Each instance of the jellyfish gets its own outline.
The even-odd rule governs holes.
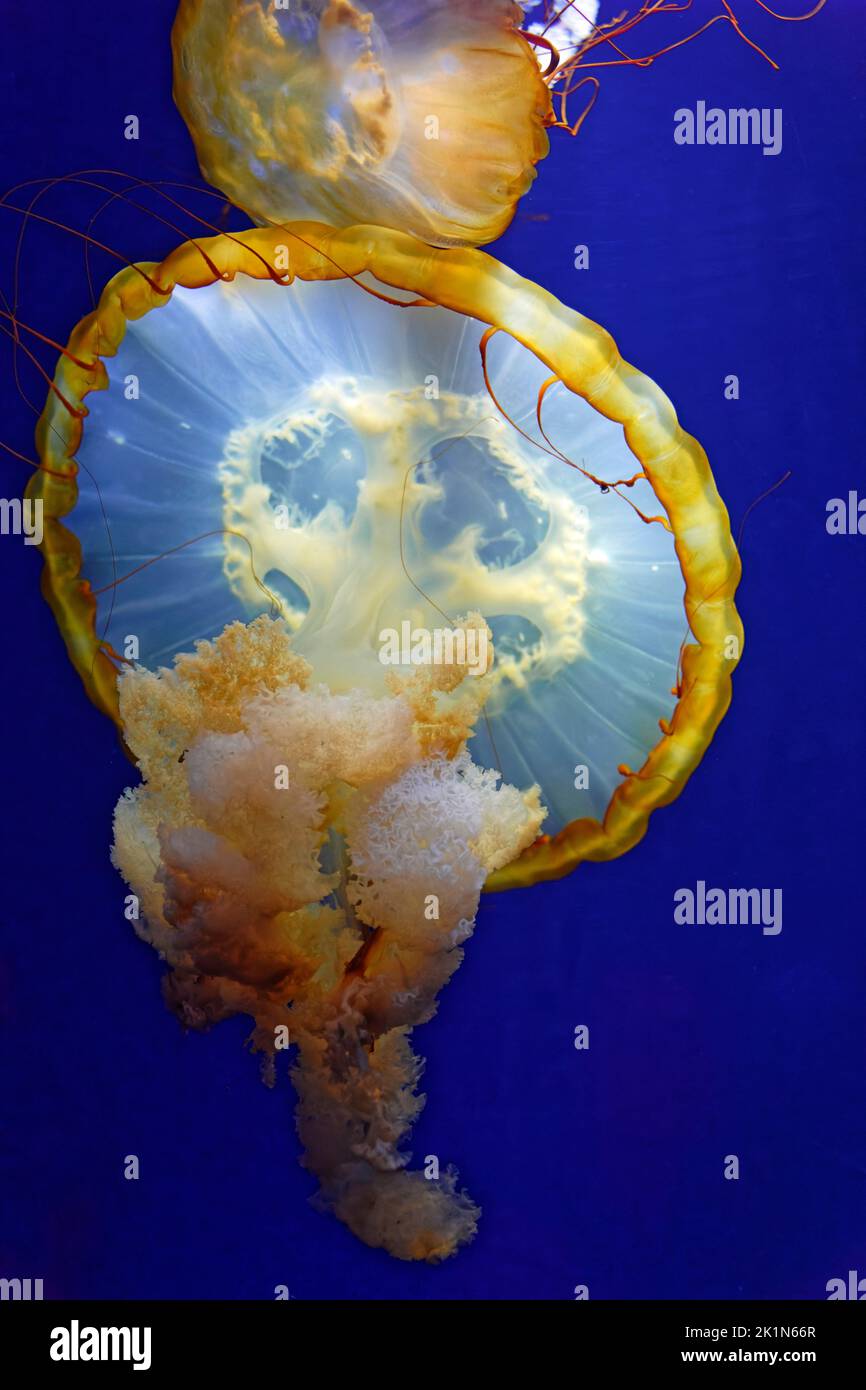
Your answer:
[[[649,0],[598,24],[598,0],[345,0],[181,0],[173,29],[174,99],[191,133],[203,176],[259,224],[278,224],[308,217],[340,227],[367,222],[405,231],[435,246],[482,246],[504,233],[549,149],[549,130],[578,134],[598,95],[601,73],[623,66],[641,70],[720,23],[731,28],[758,55],[775,68],[774,60],[747,35],[728,0],[697,29],[666,32],[657,50],[633,51],[634,31],[692,7]],[[824,6],[821,0],[803,16],[781,16],[758,0],[759,7],[780,20],[812,19]]]
[[[263,223],[310,217],[338,225],[369,222],[405,230],[438,245],[486,243],[501,234],[535,175],[535,166],[547,152],[550,97],[532,47],[519,31],[523,13],[512,0],[413,0],[315,0],[286,7],[263,0],[181,0],[173,32],[175,100],[191,132],[204,176],[254,219]]]
[[[516,889],[625,852],[644,835],[650,814],[680,794],[726,711],[743,634],[734,603],[740,564],[706,458],[656,384],[624,361],[603,329],[479,250],[435,250],[402,232],[301,223],[186,242],[158,265],[132,265],[113,279],[63,351],[37,434],[41,464],[29,491],[44,507],[44,590],[89,695],[115,722],[141,777],[115,808],[113,861],[129,887],[136,930],[165,960],[164,997],[186,1027],[203,1030],[234,1014],[249,1016],[267,1082],[289,1048],[304,1161],[319,1182],[317,1201],[363,1241],[402,1259],[441,1262],[474,1237],[480,1212],[452,1167],[434,1177],[411,1167],[408,1137],[423,1102],[411,1032],[429,1020],[475,929],[482,890]]]

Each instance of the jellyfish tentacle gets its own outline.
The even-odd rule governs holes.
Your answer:
[[[565,83],[567,90],[570,77],[584,69],[617,66],[649,67],[658,59],[693,41],[719,22],[729,24],[740,38],[772,67],[778,71],[778,65],[766,51],[747,35],[729,0],[720,0],[724,11],[713,16],[698,28],[684,37],[645,55],[633,56],[626,53],[615,40],[629,33],[645,20],[658,15],[684,12],[692,8],[692,0],[685,0],[682,4],[668,3],[664,0],[644,0],[640,8],[630,15],[626,14],[604,24],[594,26],[592,31],[582,42],[577,52],[562,63],[547,79],[552,84]],[[824,8],[826,0],[820,0],[806,13],[794,16],[778,13],[762,0],[755,0],[760,8],[777,20],[788,22],[799,22],[812,19]],[[610,46],[618,56],[614,59],[587,61],[587,56],[602,45]],[[569,129],[563,108],[559,126]]]
[[[35,337],[75,363],[76,366],[89,370],[93,370],[94,362],[85,362],[73,354],[68,348],[57,342],[52,338],[26,323],[16,314],[7,310],[0,308],[0,316],[13,324],[14,336],[23,331]]]
[[[560,98],[560,113],[559,120],[554,123],[555,128],[564,130],[572,136],[577,136],[593,108],[600,92],[600,80],[591,73],[574,80],[578,70],[574,70],[568,77],[562,91],[558,94]],[[567,111],[568,98],[586,84],[590,84],[593,90],[589,100],[576,120],[572,122],[568,120]]]
[[[60,402],[73,419],[82,419],[86,413],[86,409],[81,406],[75,406],[64,394],[56,382],[43,366],[32,350],[25,344],[21,342],[18,332],[19,322],[10,314],[0,311],[3,317],[8,317],[15,325],[14,330],[8,329],[5,324],[0,325],[0,329],[12,340],[17,350],[22,351],[38,372],[48,386],[49,390]],[[62,354],[78,366],[88,370],[91,364],[82,363],[68,350]],[[38,333],[39,338],[44,336]]]
[[[284,610],[281,600],[262,580],[256,572],[253,549],[248,537],[241,532],[230,528],[219,528],[190,538],[146,560],[121,576],[114,579],[111,583],[90,591],[94,599],[114,590],[159,562],[178,554],[203,541],[218,536],[223,537],[231,535],[245,544],[249,553],[251,575],[254,583],[267,598],[275,615],[281,616]]]
[[[122,262],[131,270],[140,276],[154,293],[165,297],[169,292],[151,278],[143,268],[142,264],[130,261],[120,253],[95,238],[89,237],[77,229],[54,218],[32,212],[25,208],[0,200],[0,208],[31,218],[44,224],[52,226],[74,237],[88,241],[114,259]]]
[[[660,514],[647,515],[628,497],[619,492],[621,486],[631,487],[638,479],[647,477],[645,470],[640,470],[631,477],[610,481],[600,478],[568,457],[553,444],[543,427],[541,411],[547,391],[553,384],[562,384],[562,378],[556,375],[547,379],[539,389],[536,412],[539,429],[545,441],[545,445],[541,445],[517,424],[504,408],[493,390],[487,363],[487,348],[491,338],[500,330],[493,328],[487,330],[483,336],[480,345],[485,385],[497,409],[510,426],[532,445],[543,450],[579,472],[603,492],[612,491],[629,505],[644,524],[659,523],[665,530],[672,531],[668,518]]]
[[[106,168],[93,168],[53,177],[22,181],[8,189],[0,200],[0,205],[12,206],[5,201],[21,189],[39,185],[39,189],[26,209],[20,209],[24,219],[16,250],[14,281],[16,302],[20,275],[20,262],[23,234],[32,209],[42,196],[56,187],[65,184],[87,187],[110,194],[109,198],[91,216],[84,237],[85,270],[92,301],[94,297],[89,258],[92,246],[99,246],[89,234],[98,219],[114,200],[121,199],[130,207],[173,229],[181,236],[186,234],[153,210],[129,198],[127,190],[110,190],[87,175],[102,175],[126,179],[130,188],[146,188],[213,233],[234,240],[236,236],[196,213],[165,192],[165,186],[183,188],[217,200],[225,206],[226,200],[214,190],[175,180],[151,180],[134,177],[123,171]],[[262,264],[270,276],[279,283],[284,283],[284,277],[262,257]]]
[[[542,73],[542,77],[546,79],[556,72],[560,64],[560,55],[558,50],[550,40],[546,39],[543,35],[524,30],[517,31],[522,38],[534,47],[543,48],[549,55],[549,66]]]
[[[822,10],[827,2],[827,0],[818,0],[812,9],[805,13],[800,15],[790,15],[778,13],[770,8],[765,2],[765,0],[755,0],[758,5],[775,19],[786,22],[800,22],[812,19]]]

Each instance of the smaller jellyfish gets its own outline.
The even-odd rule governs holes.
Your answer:
[[[204,177],[258,223],[274,225],[305,218],[340,227],[368,223],[405,231],[437,247],[484,245],[504,233],[549,149],[549,129],[578,133],[595,102],[603,73],[623,66],[643,70],[718,24],[730,27],[760,58],[777,65],[748,35],[728,2],[696,28],[665,29],[663,18],[688,12],[692,4],[643,3],[598,24],[598,0],[449,0],[306,0],[279,5],[273,0],[181,0],[172,33],[175,101],[190,131]],[[654,30],[659,19],[656,50],[633,52],[634,30]],[[820,0],[806,15],[773,17],[794,22],[814,18],[826,1]]]
[[[338,226],[369,222],[407,231],[435,245],[481,245],[501,235],[535,176],[535,165],[548,153],[547,125],[553,120],[550,98],[533,49],[519,31],[523,12],[510,0],[319,0],[279,7],[270,0],[181,0],[173,31],[175,99],[192,135],[204,177],[259,223],[309,218]]]
[[[410,1033],[431,1018],[475,928],[482,891],[523,886],[626,851],[644,835],[650,814],[679,795],[726,711],[743,635],[734,604],[739,561],[706,458],[655,384],[624,362],[604,330],[481,252],[435,250],[403,234],[369,226],[339,231],[308,223],[186,243],[158,266],[131,266],[108,284],[97,309],[74,330],[37,431],[41,462],[29,492],[45,504],[44,589],[89,694],[117,723],[142,777],[115,809],[113,860],[141,906],[136,930],[166,961],[165,996],[185,1026],[202,1030],[236,1013],[250,1017],[268,1081],[289,1042],[305,1162],[319,1180],[319,1200],[365,1242],[406,1260],[442,1261],[473,1238],[480,1212],[449,1165],[434,1177],[411,1167],[406,1140],[423,1101]]]

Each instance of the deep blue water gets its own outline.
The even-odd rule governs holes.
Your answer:
[[[485,1215],[476,1243],[440,1268],[406,1266],[359,1245],[344,1228],[306,1205],[314,1182],[298,1165],[289,1082],[268,1092],[243,1046],[244,1020],[185,1037],[159,998],[159,963],[122,918],[123,887],[107,859],[112,807],[131,774],[108,723],[86,700],[38,589],[39,555],[2,540],[4,699],[0,777],[6,817],[0,848],[2,1115],[0,1274],[45,1278],[46,1297],[268,1298],[281,1282],[299,1299],[568,1299],[579,1282],[596,1298],[823,1298],[826,1280],[866,1266],[866,1108],[864,1102],[864,538],[826,534],[826,500],[866,486],[863,451],[864,12],[858,0],[836,0],[810,25],[779,25],[742,0],[737,12],[782,66],[775,73],[723,25],[647,70],[612,70],[579,139],[560,137],[496,255],[610,329],[624,355],[661,384],[706,450],[736,525],[751,501],[790,469],[793,477],[753,512],[744,533],[740,608],[748,633],[731,712],[682,798],[656,816],[643,843],[619,862],[582,868],[568,880],[484,901],[477,933],[433,1023],[418,1033],[428,1099],[412,1148],[454,1162]],[[170,98],[170,1],[27,6],[0,0],[6,62],[0,98],[1,183],[110,166],[148,177],[196,177],[191,143]],[[22,273],[22,315],[61,341],[89,305],[79,263],[59,232],[33,229]],[[752,927],[681,927],[673,922],[672,893],[701,879],[722,886],[782,887],[785,925],[777,938]],[[776,158],[749,147],[677,147],[672,113],[695,103],[783,108],[784,149]],[[120,207],[104,227],[130,257],[158,259],[179,237]],[[31,422],[2,358],[2,438],[29,454]],[[9,292],[18,219],[0,210],[0,287]],[[28,470],[3,458],[4,496],[19,492]],[[73,223],[84,202],[68,189],[51,213]],[[140,1155],[142,1180],[123,1181],[123,1155]],[[721,383],[729,372],[740,376],[741,400],[725,401]],[[140,115],[141,141],[123,140],[123,116]],[[740,1156],[740,1181],[722,1180],[724,1155]],[[573,1050],[575,1024],[591,1027],[590,1051]],[[590,270],[573,269],[575,244],[590,246]],[[94,263],[99,284],[117,267],[103,256]],[[34,373],[25,380],[38,403],[45,390]]]

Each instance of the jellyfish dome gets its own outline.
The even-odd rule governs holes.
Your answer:
[[[511,0],[312,0],[280,6],[271,0],[181,0],[173,32],[175,100],[193,136],[203,175],[260,224],[310,217],[339,226],[369,222],[405,230],[435,245],[480,245],[501,235],[548,149],[546,127],[552,120],[550,97],[532,47],[520,33],[524,12]]]
[[[72,337],[37,432],[43,465],[30,490],[45,505],[45,590],[90,696],[117,721],[143,779],[117,806],[113,858],[140,906],[139,932],[167,961],[166,996],[187,1026],[203,1028],[233,1013],[249,1014],[270,1077],[287,1038],[295,1048],[299,1131],[323,1201],[364,1241],[406,1259],[443,1260],[473,1236],[479,1212],[450,1169],[433,1182],[411,1169],[404,1143],[421,1103],[409,1031],[430,1018],[473,930],[482,888],[513,888],[624,852],[644,834],[651,811],[675,798],[698,763],[727,707],[742,634],[733,601],[740,566],[705,456],[654,383],[623,362],[606,332],[479,251],[435,251],[400,232],[304,224],[185,244],[159,266],[134,266],[117,276]]]

